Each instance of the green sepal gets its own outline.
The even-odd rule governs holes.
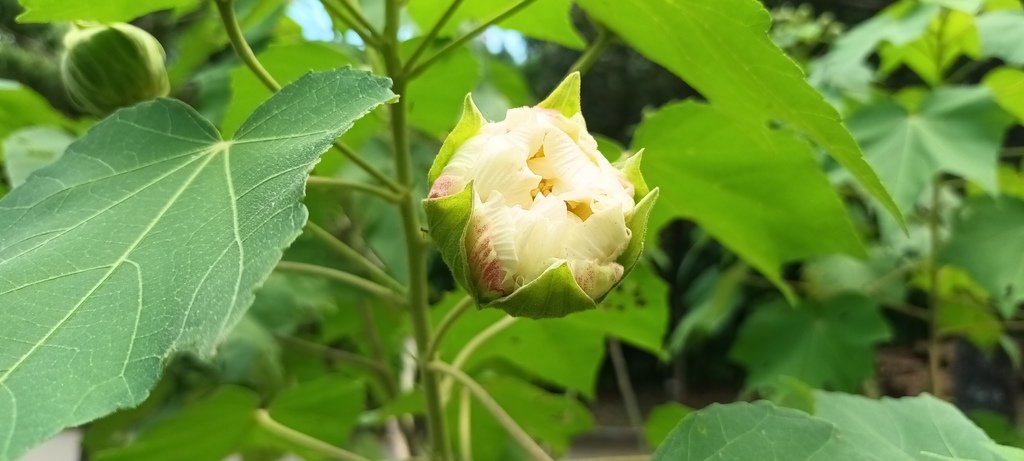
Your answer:
[[[509,295],[482,305],[482,307],[498,308],[515,317],[544,318],[562,317],[572,313],[597,308],[597,303],[588,296],[579,286],[575,279],[567,262],[564,262],[548,269],[536,279],[523,286]]]
[[[473,208],[473,195],[472,182],[459,193],[442,197],[422,200],[429,228],[429,233],[436,245],[443,259],[450,269],[456,282],[476,299],[479,299],[479,291],[471,281],[468,271],[468,259],[466,253],[466,237]]]
[[[458,149],[463,143],[478,133],[487,121],[474,103],[471,94],[467,94],[464,100],[463,112],[457,124],[444,141],[428,173],[428,178],[430,185],[438,178]]]
[[[566,117],[569,118],[581,112],[580,94],[581,80],[580,72],[573,72],[566,77],[549,95],[549,96],[539,103],[537,107],[555,110],[559,112]]]
[[[638,197],[645,197],[649,194],[650,190],[642,175],[641,169],[641,165],[644,149],[641,149],[633,155],[616,163],[616,167],[624,174],[626,178],[634,187],[634,200]]]
[[[626,226],[631,230],[631,238],[626,248],[616,261],[624,267],[622,279],[626,278],[639,260],[645,246],[646,236],[650,214],[660,193],[660,188],[655,188],[647,193],[626,216]],[[638,184],[634,183],[635,187],[639,188]]]

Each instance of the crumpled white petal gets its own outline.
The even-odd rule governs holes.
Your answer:
[[[509,109],[504,121],[486,124],[479,133],[461,145],[431,189],[430,197],[439,197],[459,192],[471,181],[474,186],[474,204],[466,245],[471,273],[480,290],[495,297],[508,295],[557,265],[568,263],[579,286],[593,299],[600,298],[620,280],[625,269],[616,261],[632,237],[624,218],[635,206],[633,185],[597,151],[597,142],[587,131],[581,114],[568,118],[554,110],[535,108]]]

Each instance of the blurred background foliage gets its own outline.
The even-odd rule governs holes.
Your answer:
[[[568,0],[540,2],[437,63],[414,82],[408,92],[418,165],[424,172],[469,91],[488,118],[500,118],[505,109],[533,103],[560,81],[588,43],[609,43],[583,78],[583,110],[606,155],[617,158],[623,150],[647,148],[648,181],[663,188],[646,266],[629,277],[600,310],[544,322],[520,321],[474,344],[501,314],[473,311],[453,327],[439,352],[471,372],[530,434],[556,453],[587,454],[598,445],[655,447],[690,408],[759,397],[806,410],[813,388],[887,397],[933,393],[958,405],[997,442],[1024,448],[1019,425],[1024,284],[1024,9],[1017,0],[764,1],[774,21],[768,36],[806,72],[808,79],[844,117],[849,128],[907,220],[905,231],[833,160],[780,119],[742,135],[747,121],[699,103],[706,97],[664,67],[647,59],[605,25]],[[270,459],[291,448],[267,436],[243,417],[261,404],[291,426],[372,457],[401,454],[405,448],[374,443],[407,425],[400,416],[422,412],[422,402],[409,391],[406,319],[392,308],[321,280],[281,273],[269,278],[250,312],[209,363],[185,356],[173,363],[147,403],[86,426],[83,450],[91,459],[184,459],[177,449],[209,430],[230,431],[216,443],[191,445],[188,459],[214,459],[239,451],[248,459]],[[16,185],[95,122],[70,106],[58,70],[66,23],[16,23],[17,0],[0,0],[0,157],[6,171],[0,193]],[[269,93],[236,59],[210,2],[196,2],[134,19],[166,47],[173,96],[190,103],[229,135]],[[337,0],[312,1],[242,0],[237,3],[241,24],[264,65],[283,84],[310,70],[350,65],[373,67],[377,58],[338,17]],[[404,278],[397,213],[377,200],[311,188],[307,201],[313,221]],[[482,408],[452,403],[450,422],[473,421],[472,460],[522,459],[520,450]],[[381,113],[371,113],[343,137],[385,172],[391,169]],[[446,3],[411,0],[405,25],[409,53]],[[508,1],[468,1],[440,35],[442,41],[472,27]],[[436,322],[460,299],[442,262],[435,256],[432,273]],[[307,234],[288,251],[285,259],[345,268]],[[360,179],[360,171],[329,154],[317,168],[318,175]],[[360,2],[370,20],[381,17],[380,1]]]

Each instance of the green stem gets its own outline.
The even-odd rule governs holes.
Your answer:
[[[426,404],[427,430],[433,457],[439,461],[448,461],[453,458],[449,442],[437,376],[424,366],[434,358],[424,356],[432,340],[428,299],[426,248],[419,222],[419,203],[414,194],[415,182],[407,121],[407,101],[405,97],[407,80],[404,74],[398,47],[398,32],[400,24],[401,0],[387,0],[384,35],[386,40],[382,51],[387,71],[393,82],[393,91],[400,97],[397,102],[389,106],[397,176],[398,180],[409,192],[399,205],[408,261],[409,279],[408,304],[418,355],[419,367]]]
[[[329,278],[359,289],[400,306],[405,304],[406,300],[397,294],[391,289],[350,273],[327,267],[312,264],[290,261],[280,261],[277,266],[278,270],[302,273]]]
[[[606,28],[597,24],[597,35],[594,41],[588,44],[582,55],[578,58],[570,68],[567,74],[575,72],[586,73],[612,41],[615,36]]]
[[[931,390],[934,395],[941,398],[939,384],[939,378],[941,374],[941,338],[938,331],[938,312],[940,305],[939,298],[940,268],[938,262],[938,254],[940,249],[939,234],[940,218],[940,206],[941,194],[940,181],[934,181],[932,187],[931,208],[928,220],[928,228],[930,243],[930,263],[928,268],[930,281],[929,294],[930,322],[928,348],[928,361]]]
[[[309,435],[298,431],[282,424],[273,419],[265,409],[260,409],[255,412],[255,419],[258,425],[271,434],[290,442],[316,452],[331,459],[346,461],[371,461],[357,454],[332,445]]]
[[[379,187],[355,181],[350,181],[334,178],[319,176],[310,176],[307,180],[307,185],[311,186],[332,187],[368,193],[379,197],[396,204],[399,199],[396,194],[391,193],[389,190]]]
[[[509,435],[521,445],[533,459],[541,461],[554,461],[552,457],[529,436],[518,424],[482,386],[458,368],[438,361],[429,363],[429,368],[445,374],[461,384],[466,389],[490,412]]]
[[[463,0],[453,0],[449,6],[438,20],[423,38],[423,40],[410,57],[405,64],[404,70],[408,70],[415,66],[417,61],[428,48],[459,7]]]
[[[431,343],[427,350],[426,357],[434,357],[437,353],[444,336],[459,317],[475,305],[473,298],[467,295],[450,311],[446,315],[437,326]]]
[[[232,0],[214,0],[231,44],[236,53],[243,62],[255,75],[263,84],[273,92],[280,90],[281,86],[262,65],[257,58],[245,39],[238,21],[234,13]]]
[[[380,44],[379,35],[359,12],[352,13],[354,7],[345,0],[322,0],[321,2],[330,15],[339,21],[344,23],[363,40],[368,47],[380,48]],[[349,16],[342,12],[336,4],[336,2],[341,4],[344,9],[349,12]]]
[[[334,235],[311,221],[308,221],[306,226],[312,235],[320,240],[333,250],[350,262],[355,264],[368,273],[373,280],[379,283],[389,286],[400,293],[405,293],[406,289],[402,284],[393,278],[377,265],[372,262],[349,245],[335,237]]]
[[[534,2],[536,0],[520,0],[520,1],[458,38],[451,41],[421,64],[411,67],[407,67],[404,72],[406,78],[412,78],[420,74],[451,51],[455,50],[482,33],[488,28],[510,17]]]
[[[632,428],[637,438],[638,448],[642,450],[648,449],[645,437],[643,432],[644,422],[636,393],[630,378],[628,366],[620,342],[614,338],[607,341],[609,355],[619,390]]]
[[[364,159],[350,147],[339,141],[336,141],[331,145],[340,152],[345,157],[354,163],[360,168],[366,172],[394,193],[400,195],[405,193],[405,189],[381,171]]]
[[[496,335],[512,325],[517,321],[517,317],[506,316],[501,319],[480,332],[462,347],[451,365],[459,369],[463,368],[466,362],[478,348]],[[452,383],[449,379],[442,384],[442,395],[449,395]]]

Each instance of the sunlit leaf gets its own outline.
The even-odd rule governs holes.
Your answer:
[[[156,11],[189,7],[197,4],[199,0],[106,0],[99,2],[85,2],[54,0],[19,0],[25,8],[25,12],[18,16],[18,20],[24,22],[71,21],[75,20],[105,22],[126,22],[144,14]]]
[[[579,4],[586,12],[608,27],[639,52],[682,78],[708,99],[713,106],[732,116],[759,125],[778,124],[801,133],[826,150],[858,179],[864,187],[898,217],[900,213],[878,178],[861,156],[860,148],[843,125],[837,112],[806,81],[799,67],[771,42],[767,33],[771,17],[756,0],[719,0],[711,4],[705,0],[640,0],[627,2],[616,0],[580,0]],[[710,155],[715,155],[716,149],[709,149]]]
[[[810,146],[787,133],[772,131],[740,121],[712,107],[692,102],[686,102],[665,107],[647,120],[638,128],[633,148],[646,148],[643,169],[645,177],[651,186],[661,186],[664,197],[654,209],[651,228],[658,229],[673,218],[686,218],[696,221],[713,236],[741,256],[776,283],[781,285],[780,268],[783,263],[811,256],[838,253],[861,255],[863,251],[846,211],[813,157]],[[806,238],[812,235],[830,235],[828,239]]]

